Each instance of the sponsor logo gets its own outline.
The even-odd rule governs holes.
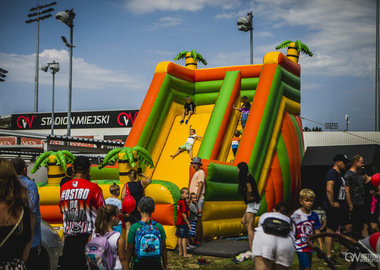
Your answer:
[[[17,118],[17,122],[16,122],[18,127],[22,129],[29,128],[33,127],[32,126],[33,121],[36,116],[37,118],[37,115],[28,115],[26,116],[22,115]]]
[[[345,260],[348,262],[361,262],[372,263],[376,263],[380,262],[380,256],[379,254],[363,253],[355,253],[347,252],[345,256]]]
[[[128,126],[129,121],[131,121],[131,124],[132,126],[137,116],[137,113],[139,112],[135,112],[133,118],[131,112],[125,113],[127,112],[121,112],[117,117],[117,121],[120,126]]]

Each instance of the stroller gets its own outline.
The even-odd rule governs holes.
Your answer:
[[[380,249],[380,233],[376,233],[366,238],[362,239],[358,241],[351,238],[345,235],[334,233],[321,233],[310,236],[307,241],[309,247],[316,251],[318,258],[323,259],[327,265],[330,269],[337,270],[336,266],[332,263],[325,253],[318,247],[314,245],[312,241],[318,238],[323,237],[331,237],[336,239],[343,245],[347,247],[348,251],[346,257],[347,261],[351,262],[350,269],[361,270],[380,270],[380,255],[375,252]]]

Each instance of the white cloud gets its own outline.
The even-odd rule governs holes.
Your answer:
[[[158,20],[158,22],[154,23],[152,28],[151,29],[152,31],[155,30],[165,27],[172,27],[178,25],[182,23],[182,19],[179,17],[163,17]]]
[[[368,0],[359,1],[351,0],[337,0],[333,1],[325,0],[303,1],[290,0],[286,1],[274,0],[257,0],[256,8],[260,17],[269,20],[273,23],[272,27],[282,28],[285,32],[287,27],[297,27],[297,29],[306,29],[298,32],[290,33],[289,39],[302,39],[301,41],[308,45],[315,55],[311,58],[302,55],[300,62],[307,73],[331,75],[373,76],[374,65],[375,41],[375,24],[374,16],[375,2]]]
[[[106,89],[110,87],[118,89],[141,90],[146,90],[147,86],[146,80],[143,76],[126,74],[126,71],[115,71],[107,69],[88,63],[82,58],[77,58],[73,57],[73,87],[84,89]],[[0,53],[0,61],[5,68],[9,71],[7,80],[17,82],[30,83],[34,83],[35,69],[35,54],[31,55],[26,55],[8,54]],[[39,62],[41,66],[54,60],[60,64],[60,70],[56,75],[56,86],[67,86],[69,74],[69,56],[68,51],[52,49],[41,52]],[[39,77],[39,84],[51,84],[51,76],[40,70]]]
[[[181,0],[126,0],[125,6],[128,11],[139,14],[152,12],[157,11],[192,11],[190,12],[198,11],[203,9],[207,6],[216,7],[220,7],[224,9],[231,9],[236,7],[242,4],[243,0]]]

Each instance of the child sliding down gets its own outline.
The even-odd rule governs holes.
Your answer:
[[[196,139],[202,139],[202,137],[195,134],[195,130],[191,128],[193,126],[191,125],[190,124],[189,131],[189,136],[185,144],[180,147],[179,148],[176,152],[175,154],[171,155],[172,160],[173,159],[177,156],[183,151],[187,150],[189,153],[191,161],[193,157],[193,150],[192,152],[193,145]]]

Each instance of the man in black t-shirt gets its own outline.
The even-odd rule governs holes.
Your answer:
[[[188,115],[188,117],[186,121],[185,120],[185,124],[188,124],[189,118],[190,120],[191,115],[195,113],[195,109],[196,105],[192,102],[190,97],[188,95],[186,98],[186,102],[184,106],[184,110],[182,116],[182,121],[181,119],[180,124],[184,123],[185,116]]]
[[[364,179],[366,179],[366,175],[362,175],[364,167],[364,162],[363,157],[356,155],[352,158],[352,164],[350,169],[345,173],[344,178],[346,182],[346,194],[348,206],[351,213],[352,230],[357,236],[361,238],[363,226],[364,226],[366,209],[365,206],[365,184]]]
[[[326,211],[327,232],[334,233],[341,225],[343,228],[343,232],[349,231],[350,222],[349,217],[349,210],[346,202],[346,198],[345,181],[341,174],[345,171],[347,162],[349,162],[347,156],[342,154],[337,154],[333,159],[334,165],[332,169],[330,169],[326,175],[326,199],[324,203],[324,207]],[[332,243],[332,238],[327,236],[325,240],[326,244],[326,252],[328,257],[331,257]],[[343,246],[342,249],[343,252]]]

